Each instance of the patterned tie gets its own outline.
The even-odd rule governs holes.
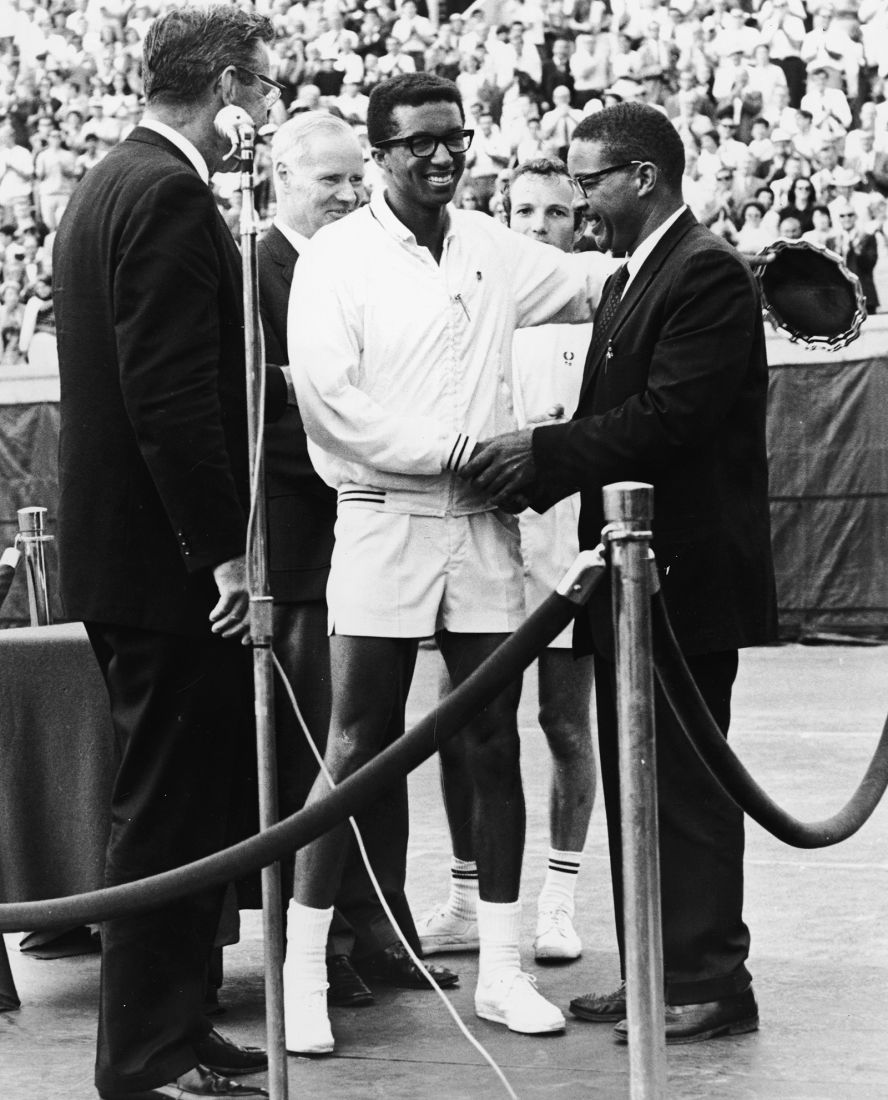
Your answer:
[[[629,277],[628,267],[625,263],[616,270],[608,287],[607,295],[600,304],[594,320],[593,338],[587,358],[587,362],[591,365],[596,361],[611,332],[622,295]]]

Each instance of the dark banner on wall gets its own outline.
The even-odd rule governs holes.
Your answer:
[[[772,362],[768,430],[772,527],[782,637],[809,638],[826,633],[888,638],[888,355],[854,359],[849,354],[857,347],[869,351],[862,340],[831,359],[811,352],[793,353],[791,362]],[[48,531],[54,533],[58,499],[57,461],[58,407],[54,402],[0,406],[0,549],[12,544],[17,530],[16,509],[32,504],[48,507]],[[29,621],[24,572],[22,568],[0,613],[0,626],[23,625]],[[50,555],[54,613],[60,617],[55,559]]]

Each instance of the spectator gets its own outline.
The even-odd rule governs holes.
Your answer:
[[[747,145],[736,138],[738,123],[732,111],[720,113],[717,120],[717,126],[719,138],[719,159],[723,165],[732,169],[740,177],[749,175],[752,166],[752,162]]]
[[[570,58],[570,68],[573,79],[573,101],[576,107],[582,109],[589,100],[600,97],[603,89],[610,85],[612,77],[609,66],[607,42],[607,35],[594,36],[586,33],[579,33],[575,40],[573,53]]]
[[[770,135],[770,127],[766,118],[760,116],[752,122],[750,129],[750,139],[748,145],[751,162],[751,175],[760,178],[766,178],[774,159],[774,145]]]
[[[562,37],[553,40],[551,57],[543,61],[541,70],[540,95],[543,103],[554,107],[556,103],[555,94],[559,89],[567,89],[569,106],[581,106],[575,100],[575,83],[571,63],[572,48],[570,41]]]
[[[560,160],[565,161],[569,144],[573,133],[583,116],[580,112],[570,107],[570,89],[564,85],[553,89],[553,108],[541,117],[541,136],[543,140],[550,143],[554,153]]]
[[[27,357],[28,365],[42,373],[58,373],[58,358],[55,319],[53,306],[51,280],[48,275],[41,275],[35,282],[26,300],[22,317],[19,345],[21,353]]]
[[[811,114],[814,127],[823,140],[832,140],[839,137],[843,138],[851,126],[852,118],[851,110],[846,97],[839,87],[828,84],[828,69],[820,63],[809,66],[809,83],[808,90],[802,98],[800,106]]]
[[[400,7],[400,13],[391,28],[391,33],[401,44],[402,50],[414,60],[414,70],[421,70],[424,66],[424,56],[426,48],[434,41],[435,33],[431,23],[427,18],[418,14],[416,0],[403,0]]]
[[[834,224],[839,225],[838,215],[848,208],[854,209],[860,220],[866,216],[868,198],[865,194],[857,189],[861,181],[859,177],[852,171],[844,167],[838,167],[834,173],[834,181],[836,196],[829,204]]]
[[[820,203],[828,203],[835,198],[835,174],[839,164],[840,157],[838,143],[830,142],[823,145],[815,158],[816,168],[811,177],[817,199]]]
[[[813,229],[813,216],[812,212],[816,202],[814,186],[810,178],[800,176],[792,181],[787,191],[785,204],[780,214],[781,218],[790,212],[795,213],[799,220],[803,233]]]
[[[765,210],[759,202],[752,200],[745,203],[741,209],[741,223],[734,242],[739,251],[748,255],[754,255],[766,248],[773,242],[774,236],[763,224],[765,214]]]
[[[876,313],[879,306],[879,299],[874,280],[873,273],[878,257],[878,249],[875,235],[858,226],[858,213],[853,207],[849,206],[839,211],[838,224],[838,250],[850,271],[859,277],[868,313]]]
[[[385,40],[385,52],[378,60],[378,70],[380,77],[387,79],[416,71],[416,64],[414,58],[404,50],[399,39],[390,33]]]
[[[862,47],[852,40],[837,17],[833,3],[824,3],[812,12],[812,26],[803,41],[800,53],[810,75],[823,72],[824,81],[831,89],[839,91],[844,83],[850,97],[856,98],[858,91],[859,68],[862,57]],[[819,124],[815,113],[815,126]]]
[[[75,155],[63,145],[61,132],[57,127],[49,132],[47,148],[38,153],[34,162],[38,207],[40,219],[48,231],[56,229],[67,205],[78,177],[77,162]]]
[[[762,222],[763,227],[768,231],[772,239],[777,238],[779,221],[775,203],[774,194],[769,186],[761,186],[753,193],[753,198],[762,208],[764,212]]]
[[[759,42],[753,53],[752,64],[748,67],[749,75],[749,89],[757,91],[762,95],[762,112],[767,113],[776,108],[778,100],[777,89],[781,88],[789,92],[786,75],[782,68],[772,60],[770,47],[766,42]]]
[[[507,167],[510,159],[510,150],[498,126],[494,124],[490,110],[483,109],[480,114],[472,143],[466,155],[466,174],[467,180],[476,192],[481,209],[489,210],[489,203],[494,193],[498,173]]]
[[[813,229],[802,233],[802,239],[836,253],[839,247],[837,234],[833,225],[829,209],[825,204],[819,203],[812,208]]]
[[[24,309],[21,300],[22,291],[18,281],[6,280],[0,286],[0,338],[2,338],[2,355],[0,355],[0,365],[6,367],[20,364],[22,360],[19,344],[20,332]]]
[[[802,227],[798,215],[792,210],[786,212],[781,211],[779,216],[778,233],[779,238],[787,240],[799,240],[802,236]]]
[[[33,160],[31,152],[16,141],[15,132],[11,118],[7,117],[0,119],[0,219],[4,222],[12,221],[19,227],[32,218],[32,198]]]
[[[75,158],[75,172],[77,179],[82,178],[86,171],[101,161],[106,154],[99,147],[98,135],[89,132],[83,139],[83,151]]]
[[[761,43],[768,47],[771,59],[784,71],[788,89],[788,103],[797,108],[804,93],[805,77],[805,64],[801,56],[802,44],[805,39],[807,12],[801,1],[790,7],[790,0],[765,0],[758,13]]]

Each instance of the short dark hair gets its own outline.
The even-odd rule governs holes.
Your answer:
[[[377,84],[370,93],[367,115],[367,130],[369,143],[374,146],[393,135],[393,124],[392,117],[395,109],[400,106],[420,106],[427,103],[440,102],[454,103],[459,109],[462,122],[466,121],[461,94],[456,84],[448,79],[426,72],[416,72],[395,77]]]
[[[217,4],[206,8],[186,6],[172,10],[153,21],[146,35],[143,46],[142,69],[144,76],[144,93],[147,102],[193,103],[203,95],[214,78],[229,64],[250,69],[254,63],[256,47],[260,43],[271,43],[274,39],[274,26],[266,16],[225,4]]]
[[[582,119],[573,133],[572,141],[588,141],[601,143],[615,162],[638,160],[653,162],[660,169],[668,186],[673,189],[680,189],[685,165],[684,145],[672,122],[658,109],[643,103],[628,102],[616,104]]]
[[[572,179],[566,166],[559,158],[536,158],[522,163],[513,170],[502,193],[504,214],[505,212],[507,220],[511,213],[511,200],[510,195],[511,189],[517,181],[524,176],[534,176],[547,179],[562,178],[572,185]]]

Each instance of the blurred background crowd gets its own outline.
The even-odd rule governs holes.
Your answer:
[[[584,114],[618,101],[636,99],[656,105],[672,120],[687,149],[685,199],[697,217],[744,252],[755,253],[780,237],[808,239],[833,250],[860,276],[870,312],[879,307],[872,269],[888,249],[885,233],[888,157],[888,0],[484,0],[467,6],[460,0],[257,0],[278,28],[271,75],[286,88],[267,131],[296,112],[326,107],[352,124],[365,145],[367,193],[377,183],[365,133],[368,92],[387,76],[424,69],[457,81],[475,135],[457,202],[500,216],[502,184],[515,164],[542,156],[564,156],[573,130]],[[51,364],[54,354],[50,256],[53,235],[76,183],[138,122],[141,112],[140,45],[150,20],[172,0],[0,0],[0,306],[3,364]],[[267,143],[259,143],[256,198],[263,219],[275,213]],[[220,206],[236,234],[239,196],[235,174],[213,180]]]

